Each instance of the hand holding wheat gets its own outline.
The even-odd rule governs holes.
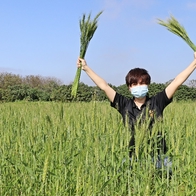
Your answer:
[[[97,21],[98,17],[102,14],[102,11],[98,13],[95,18],[91,21],[91,13],[86,19],[86,15],[84,13],[82,18],[79,23],[80,25],[80,29],[81,33],[80,40],[80,58],[83,59],[84,59],[88,46],[98,26],[97,25]],[[75,98],[76,96],[79,83],[81,72],[81,66],[78,66],[74,81],[72,85],[72,90],[71,95]]]
[[[180,24],[172,15],[167,21],[165,21],[158,19],[158,23],[163,26],[164,26],[170,31],[180,37],[195,51],[196,51],[196,45],[194,45],[192,41],[190,39],[184,27],[181,25]]]
[[[85,71],[85,70],[87,66],[87,64],[85,60],[79,57],[77,61],[77,67],[80,68]]]

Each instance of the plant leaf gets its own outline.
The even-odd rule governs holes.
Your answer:
[[[160,19],[158,19],[158,23],[163,26],[164,26],[171,32],[182,38],[195,52],[196,50],[196,45],[194,45],[192,41],[190,39],[184,27],[179,23],[175,17],[171,15],[169,19],[165,21],[164,21]]]
[[[80,38],[80,57],[83,58],[84,58],[89,44],[98,26],[97,27],[97,22],[98,18],[102,13],[104,11],[102,11],[98,13],[92,21],[91,18],[91,12],[86,18],[86,15],[84,14],[79,22],[80,32],[81,33]],[[76,98],[78,86],[79,84],[81,72],[81,68],[78,68],[76,73],[74,81],[72,85],[72,90],[71,95],[75,98]]]

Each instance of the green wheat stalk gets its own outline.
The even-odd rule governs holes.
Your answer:
[[[44,162],[43,172],[42,179],[44,185],[45,182],[48,168],[48,156],[47,156]]]
[[[163,26],[164,26],[171,32],[182,38],[195,52],[196,50],[196,45],[194,45],[192,41],[190,39],[185,29],[174,17],[174,16],[171,15],[169,19],[166,21],[164,21],[160,19],[158,19],[158,23]]]
[[[80,58],[82,58],[84,59],[88,46],[98,26],[97,25],[98,20],[97,22],[98,17],[102,14],[103,11],[102,11],[98,13],[92,21],[91,18],[91,14],[88,15],[88,18],[84,13],[82,17],[82,18],[79,22],[81,35],[80,36]],[[76,96],[79,83],[80,79],[81,71],[81,67],[77,68],[77,69],[74,81],[72,85],[72,90],[71,95],[75,98]]]

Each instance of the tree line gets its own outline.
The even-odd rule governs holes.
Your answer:
[[[22,76],[9,73],[0,73],[0,102],[11,102],[24,100],[29,101],[56,101],[67,102],[82,101],[86,102],[95,101],[108,101],[108,100],[103,91],[96,86],[89,86],[81,82],[78,89],[77,96],[75,99],[71,96],[71,92],[72,84],[65,85],[59,80],[55,78],[48,77],[36,76],[31,75],[23,77]],[[191,80],[188,85],[184,85],[180,86],[174,96],[174,100],[178,101],[187,100],[191,100],[196,101],[196,80]],[[162,83],[154,83],[154,82],[149,85],[149,96],[154,95],[162,90],[167,86],[168,82],[164,84]],[[132,97],[126,85],[115,86],[111,84],[108,84],[113,88],[119,93],[128,97]]]

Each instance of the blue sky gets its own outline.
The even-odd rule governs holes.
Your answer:
[[[190,64],[193,59],[193,51],[182,39],[173,34],[157,23],[157,18],[165,20],[172,14],[185,28],[191,40],[196,44],[196,30],[195,26],[196,10],[196,2],[193,0],[175,0],[171,1],[155,0],[70,0],[10,0],[8,1],[0,1],[0,72],[6,72],[16,74],[23,76],[30,75],[39,75],[45,77],[53,77],[59,79],[65,84],[69,84],[73,81],[76,71],[76,60],[79,55],[80,37],[79,21],[82,15],[91,13],[93,18],[99,12],[103,9],[103,14],[99,17],[98,28],[93,37],[89,45],[85,58],[89,66],[99,75],[104,78],[107,82],[117,86],[125,83],[125,76],[130,69],[137,67],[141,67],[148,70],[152,78],[152,82],[164,83],[174,78],[180,72]],[[81,81],[89,85],[94,85],[85,73],[82,71]],[[188,79],[196,79],[196,71]]]

